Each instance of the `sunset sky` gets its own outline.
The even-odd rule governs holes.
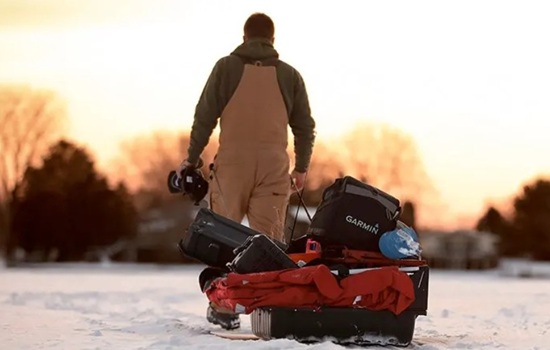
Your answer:
[[[160,129],[188,129],[191,124],[195,104],[213,64],[241,43],[243,21],[254,11],[267,12],[276,24],[276,48],[283,59],[301,71],[307,85],[320,140],[341,133],[360,120],[387,122],[412,135],[418,145],[427,171],[437,189],[444,204],[443,219],[456,223],[457,219],[477,217],[488,202],[504,199],[515,193],[523,183],[538,175],[550,175],[550,43],[550,6],[544,1],[221,1],[206,0],[196,1],[0,0],[0,83],[24,83],[56,90],[67,101],[71,136],[90,147],[102,165],[117,156],[120,139]]]

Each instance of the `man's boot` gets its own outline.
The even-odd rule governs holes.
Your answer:
[[[238,314],[228,312],[224,310],[218,311],[212,303],[210,303],[207,309],[207,319],[210,323],[218,325],[227,330],[236,329],[240,327],[240,318]]]

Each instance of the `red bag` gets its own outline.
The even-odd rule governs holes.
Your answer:
[[[364,271],[360,273],[348,276],[338,281],[325,264],[307,267],[277,271],[247,274],[230,273],[224,278],[217,278],[205,292],[208,299],[220,308],[227,309],[237,313],[249,314],[256,308],[269,306],[274,307],[316,308],[324,306],[333,307],[344,307],[365,308],[371,310],[388,310],[398,315],[414,302],[415,297],[412,282],[408,275],[394,266],[383,267]]]

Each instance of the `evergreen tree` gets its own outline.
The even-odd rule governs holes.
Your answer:
[[[27,252],[36,251],[43,252],[46,258],[54,248],[58,253],[57,261],[81,260],[88,249],[109,245],[120,239],[134,236],[137,230],[137,216],[130,197],[124,186],[120,185],[114,189],[110,188],[105,178],[96,172],[93,162],[85,150],[71,143],[62,140],[52,147],[41,167],[31,168],[26,172],[23,183],[23,196],[20,200],[21,204],[16,213],[15,228],[22,246]]]
[[[517,244],[522,248],[523,252],[530,255],[537,260],[550,260],[550,181],[539,179],[533,183],[524,187],[522,193],[514,199],[514,205],[515,213],[512,224],[515,233],[514,237]]]

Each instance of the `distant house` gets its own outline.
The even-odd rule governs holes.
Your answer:
[[[200,207],[194,205],[190,202],[186,200],[178,200],[150,210],[143,214],[138,225],[138,232],[135,238],[131,241],[126,242],[117,255],[121,257],[123,256],[122,260],[149,263],[179,263],[190,262],[190,260],[182,255],[178,247],[178,243],[183,237],[187,228],[194,219]]]
[[[498,251],[498,237],[494,234],[487,232],[471,230],[458,230],[451,232],[446,232],[430,231],[420,232],[419,236],[423,252],[422,257],[427,260],[428,264],[434,268],[463,269],[487,269],[497,267],[499,258]]]

